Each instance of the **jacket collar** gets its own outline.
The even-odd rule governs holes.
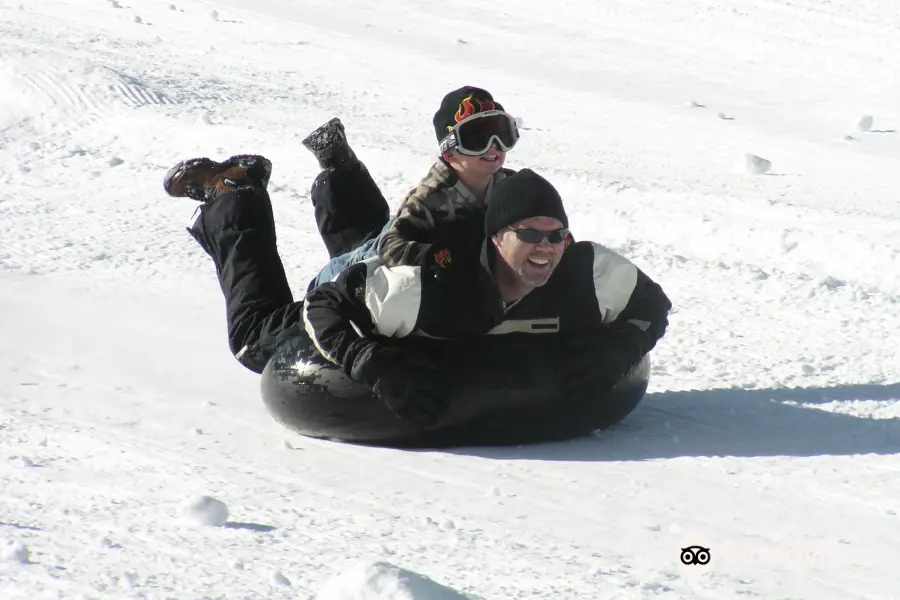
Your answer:
[[[493,245],[491,236],[486,236],[482,244],[479,263],[479,278],[489,285],[499,293],[499,289],[493,275],[493,269],[496,263],[496,249]]]

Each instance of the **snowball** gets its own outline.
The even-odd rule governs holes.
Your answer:
[[[386,562],[360,563],[327,582],[316,596],[316,600],[470,600],[468,597],[453,589],[437,583],[425,576],[399,568]]]
[[[218,21],[219,17],[219,13],[215,10],[212,10],[210,14],[210,17],[214,20]]]
[[[222,502],[214,498],[207,496],[195,496],[184,501],[180,508],[181,517],[186,520],[199,525],[219,526],[225,523],[228,519],[229,515],[229,511],[226,505]]]
[[[289,579],[282,574],[279,570],[276,570],[271,573],[270,580],[271,584],[281,586],[287,587],[291,587],[292,585]]]
[[[828,288],[832,289],[836,289],[842,287],[847,284],[842,281],[831,276],[826,276],[822,281],[822,285]]]
[[[771,166],[771,162],[768,160],[752,154],[747,153],[745,156],[745,166],[748,172],[755,174],[763,174],[770,170]]]
[[[4,561],[13,562],[26,563],[30,562],[30,553],[28,548],[21,542],[14,542],[9,544],[8,544],[0,550],[0,560]]]
[[[445,531],[455,530],[457,528],[456,527],[455,523],[451,520],[448,519],[443,521],[440,525],[440,529],[444,530]]]
[[[173,11],[177,10],[177,8],[175,4],[169,4],[168,8]]]
[[[863,115],[859,120],[857,124],[858,130],[863,131],[869,131],[873,124],[873,117],[870,115]]]
[[[141,17],[137,15],[135,15],[133,20],[134,20],[135,23],[140,24],[143,22]]]

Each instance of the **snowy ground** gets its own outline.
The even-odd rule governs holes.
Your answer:
[[[900,140],[900,4],[874,0],[514,1],[215,0],[202,1],[0,0],[0,594],[1,598],[386,600],[667,598],[900,598],[900,514]],[[416,452],[361,448],[300,438],[274,424],[261,406],[257,377],[240,367],[226,349],[222,300],[211,263],[183,230],[195,206],[162,193],[162,174],[180,158],[254,152],[271,157],[280,247],[297,293],[327,256],[314,230],[307,192],[317,167],[299,141],[312,129],[336,114],[388,197],[396,199],[424,173],[435,151],[431,117],[443,93],[465,84],[483,85],[524,122],[523,139],[507,162],[546,174],[564,194],[577,238],[603,242],[628,255],[664,286],[676,305],[668,335],[655,351],[652,387],[643,405],[617,429],[594,438],[525,448]],[[184,503],[204,494],[225,503],[228,519],[220,528],[185,519]],[[696,544],[712,549],[709,565],[682,565],[679,549]]]

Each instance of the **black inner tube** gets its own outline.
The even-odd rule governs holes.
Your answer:
[[[584,390],[567,396],[560,369],[538,368],[523,362],[518,352],[497,353],[497,361],[490,364],[474,364],[458,377],[450,393],[449,412],[438,425],[426,431],[415,430],[401,421],[365,386],[349,379],[339,368],[322,358],[307,338],[299,337],[282,344],[269,361],[261,376],[261,394],[268,410],[277,422],[305,436],[359,444],[410,448],[515,445],[556,441],[584,436],[619,422],[635,409],[646,393],[649,381],[650,361],[648,355],[612,389],[598,391]]]

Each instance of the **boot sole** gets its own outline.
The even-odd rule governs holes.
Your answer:
[[[248,171],[256,163],[261,164],[267,174],[265,178],[267,180],[271,173],[271,162],[262,156],[256,155],[243,154],[233,156],[220,164],[206,157],[196,158],[185,160],[178,163],[167,172],[164,178],[163,185],[164,189],[169,196],[176,197],[188,197],[202,200],[204,196],[203,188],[195,183],[183,181],[184,176],[191,170],[197,167],[209,170],[210,174],[215,175],[221,174],[236,166]]]
[[[203,157],[182,161],[178,163],[168,171],[164,178],[163,185],[164,189],[169,196],[176,197],[188,197],[187,190],[188,183],[182,181],[183,176],[192,168],[202,164],[206,167],[214,168],[217,164],[209,158]]]

